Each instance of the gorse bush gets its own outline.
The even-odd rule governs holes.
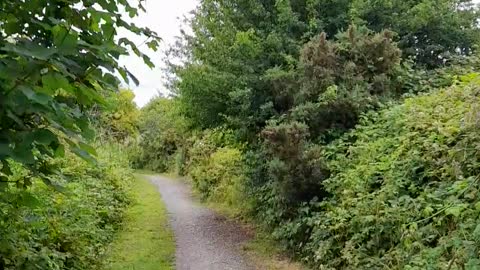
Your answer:
[[[267,160],[267,176],[270,181],[276,183],[279,193],[290,205],[294,205],[299,202],[308,201],[316,197],[323,197],[324,193],[322,185],[322,181],[328,177],[329,171],[323,163],[321,152],[317,147],[308,143],[307,138],[309,135],[307,125],[296,122],[276,125],[269,126],[262,131],[262,135],[265,139],[264,144]]]
[[[115,231],[121,223],[123,210],[129,202],[127,194],[132,175],[128,168],[128,161],[121,154],[120,146],[111,145],[100,149],[98,159],[98,166],[95,167],[68,152],[64,159],[55,160],[54,164],[65,178],[56,184],[57,190],[39,180],[35,180],[32,186],[26,189],[18,189],[14,185],[2,183],[2,195],[0,201],[0,235],[2,235],[0,249],[0,268],[13,270],[30,269],[98,269],[105,251],[113,237]],[[15,170],[9,181],[15,181],[24,177],[28,173],[17,164],[11,163]]]
[[[327,40],[324,32],[303,46],[300,59],[300,69],[299,90],[294,96],[294,105],[288,112],[286,118],[291,121],[302,122],[307,124],[311,138],[327,142],[336,138],[344,132],[354,127],[358,122],[360,114],[378,107],[381,103],[398,97],[406,92],[419,91],[418,89],[412,89],[418,79],[406,76],[411,72],[408,63],[401,64],[401,52],[393,40],[394,33],[387,31],[374,33],[367,29],[351,26],[348,30],[337,35],[337,39]]]
[[[337,40],[327,40],[325,33],[320,34],[303,46],[300,59],[301,69],[304,74],[303,87],[298,99],[303,100],[309,100],[317,98],[329,87],[336,84],[343,92],[354,91],[357,86],[364,94],[377,95],[394,92],[396,85],[390,82],[395,76],[396,70],[400,68],[401,51],[393,41],[394,32],[386,31],[379,33],[372,33],[369,29],[350,26],[348,30],[337,35]]]

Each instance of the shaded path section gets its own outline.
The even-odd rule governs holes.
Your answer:
[[[239,249],[244,241],[248,240],[247,234],[237,225],[214,213],[213,211],[198,204],[192,199],[189,187],[182,182],[174,180],[161,176],[149,176],[149,179],[158,187],[170,215],[171,222],[175,235],[177,247],[176,254],[176,270],[249,270],[254,269],[241,254]]]

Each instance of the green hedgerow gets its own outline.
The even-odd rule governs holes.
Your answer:
[[[306,256],[313,265],[320,269],[480,269],[480,192],[479,184],[480,166],[480,80],[477,75],[471,75],[466,83],[426,95],[410,98],[400,105],[372,114],[373,118],[358,127],[344,138],[329,146],[332,157],[329,164],[333,176],[325,182],[325,188],[332,195],[329,199],[316,205],[322,209],[304,220],[312,227],[311,236],[304,249]]]

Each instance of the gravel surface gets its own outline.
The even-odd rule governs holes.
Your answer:
[[[166,205],[170,215],[170,219],[175,235],[177,248],[176,251],[176,270],[251,270],[256,269],[244,258],[243,258],[239,249],[244,241],[248,240],[248,234],[240,227],[234,223],[229,221],[215,213],[211,210],[202,206],[193,200],[188,186],[180,181],[160,176],[150,176],[149,178],[158,188]]]

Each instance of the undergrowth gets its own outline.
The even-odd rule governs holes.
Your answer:
[[[56,178],[54,185],[46,185],[43,181],[37,180],[29,187],[25,189],[16,187],[12,184],[2,185],[3,191],[0,202],[0,269],[12,270],[75,269],[97,269],[123,217],[123,209],[129,204],[130,200],[126,192],[132,180],[132,173],[128,168],[128,160],[120,154],[120,146],[108,145],[99,149],[98,166],[93,166],[70,153],[66,154],[65,158],[53,161],[63,177]],[[15,170],[10,180],[14,181],[18,178],[22,178],[26,172],[16,165],[12,164]]]

